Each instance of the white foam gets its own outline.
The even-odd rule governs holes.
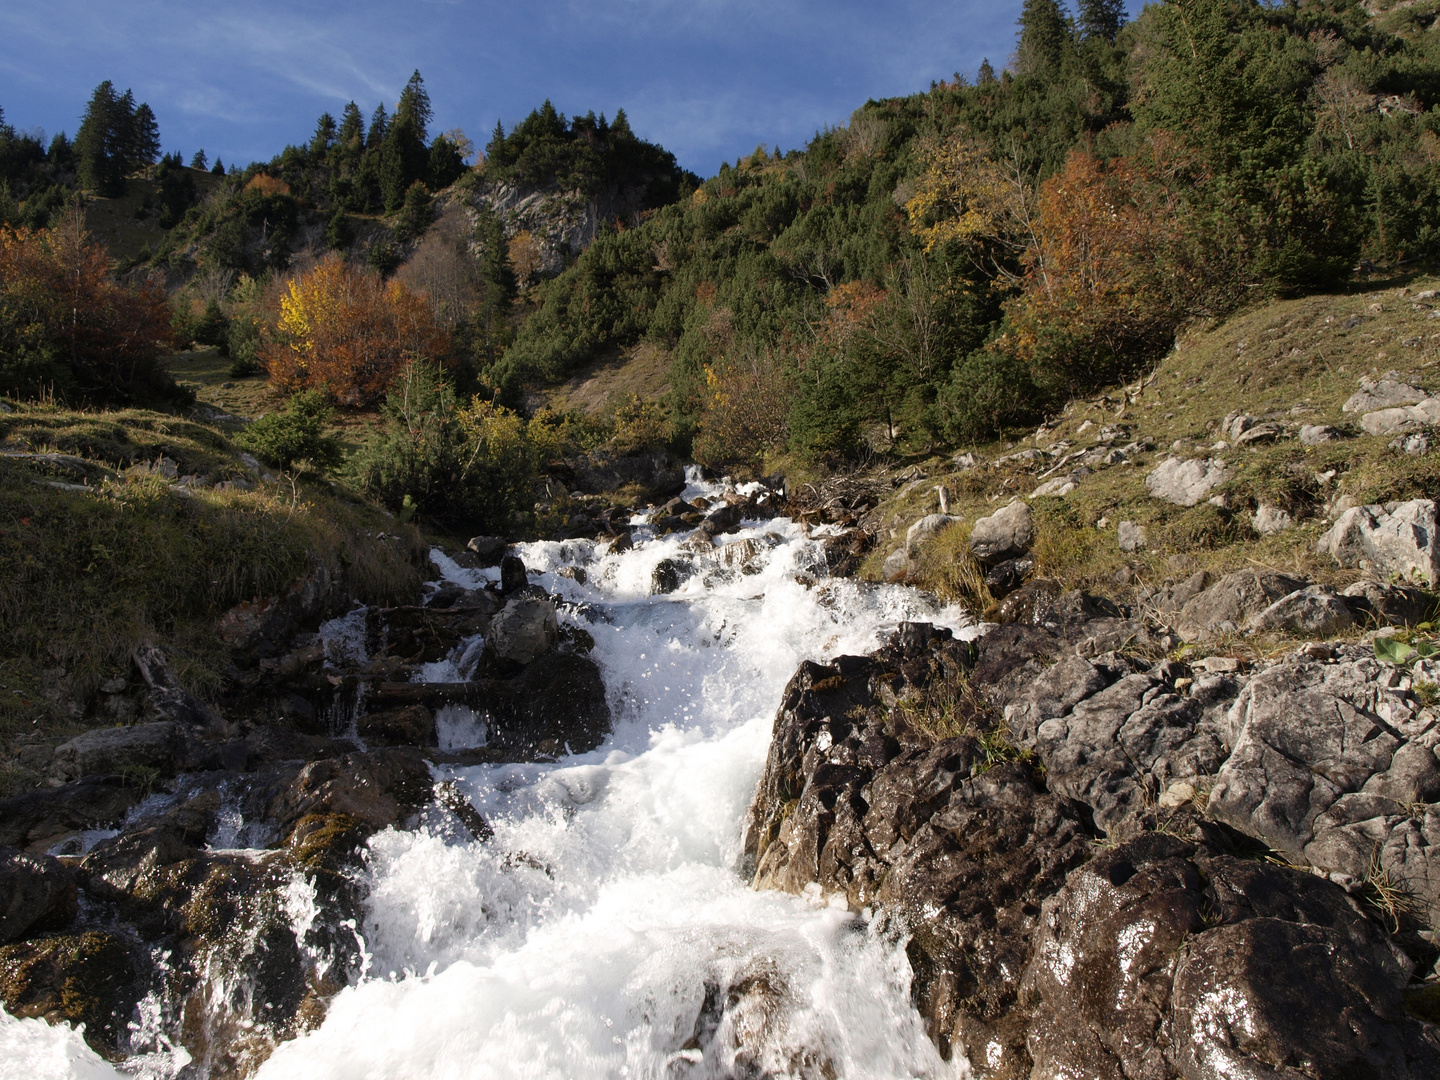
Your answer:
[[[748,574],[685,550],[680,536],[644,541],[619,555],[587,541],[529,544],[519,549],[534,582],[570,602],[560,616],[591,634],[616,723],[602,748],[558,762],[451,769],[447,775],[494,827],[493,840],[461,842],[446,828],[378,833],[367,848],[366,978],[336,995],[320,1028],[278,1047],[259,1078],[640,1077],[673,1080],[757,1073],[780,1076],[944,1077],[969,1075],[964,1059],[943,1063],[909,1002],[909,970],[902,946],[817,894],[804,898],[751,890],[735,871],[744,815],[761,772],[781,691],[801,660],[870,651],[903,619],[919,618],[973,634],[962,614],[902,587],[823,580],[823,553],[802,525],[781,520],[737,529],[733,538],[765,538]],[[650,596],[651,573],[667,557],[691,567],[675,594]],[[441,738],[454,747],[480,737],[479,721],[456,714],[442,717]],[[445,579],[473,587],[488,576],[433,556]],[[729,1007],[722,1022],[702,1018],[706,998]],[[686,491],[693,496],[719,493],[693,474]],[[460,655],[424,677],[458,674]],[[584,568],[585,584],[558,573],[564,565]]]

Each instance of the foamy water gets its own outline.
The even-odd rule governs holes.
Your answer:
[[[823,555],[801,526],[777,519],[721,539],[754,538],[761,551],[746,574],[703,560],[675,594],[650,597],[650,573],[663,557],[683,557],[679,537],[645,540],[618,556],[587,541],[527,544],[520,551],[534,582],[568,600],[560,618],[590,632],[616,720],[614,734],[596,751],[547,764],[496,765],[444,771],[495,827],[488,843],[461,842],[438,807],[417,832],[386,830],[369,842],[365,978],[337,994],[318,1029],[279,1046],[257,1074],[263,1078],[531,1078],[652,1077],[662,1080],[739,1076],[886,1078],[965,1076],[964,1061],[942,1063],[909,1002],[909,969],[900,943],[873,931],[867,919],[814,894],[806,898],[754,891],[735,872],[743,817],[760,776],[781,691],[801,660],[870,651],[904,618],[964,628],[962,611],[937,606],[910,589],[823,580]],[[115,1076],[69,1030],[6,1017],[0,1021],[0,1062],[24,1060],[28,1077]],[[473,662],[474,641],[427,672],[424,677],[448,682]],[[494,574],[466,570],[437,554],[441,576],[473,587]],[[445,726],[459,746],[468,718],[451,716]],[[585,569],[584,585],[555,572],[567,565]]]

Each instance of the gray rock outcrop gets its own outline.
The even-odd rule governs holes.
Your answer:
[[[1185,507],[1198,505],[1217,487],[1229,479],[1229,474],[1223,461],[1216,459],[1184,459],[1172,457],[1162,462],[1145,477],[1146,488],[1153,497]]]
[[[1354,507],[1346,511],[1317,543],[1317,551],[1330,554],[1341,566],[1368,569],[1381,579],[1400,578],[1414,583],[1433,586],[1440,582],[1440,544],[1437,540],[1436,506],[1433,500],[1419,499],[1385,508],[1377,505]]]
[[[1017,500],[993,514],[976,520],[969,542],[970,551],[981,562],[993,565],[1025,554],[1034,536],[1034,527],[1030,508],[1023,500]]]
[[[551,650],[558,642],[558,623],[554,605],[547,599],[521,597],[510,601],[491,621],[485,643],[485,650],[497,660],[522,666],[529,664]]]

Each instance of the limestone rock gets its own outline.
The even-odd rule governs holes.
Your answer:
[[[1209,814],[1241,831],[1260,838],[1274,848],[1301,858],[1314,833],[1317,818],[1344,794],[1358,791],[1374,774],[1386,771],[1402,741],[1394,723],[1411,714],[1402,696],[1387,690],[1378,683],[1379,665],[1374,659],[1336,665],[1311,663],[1281,665],[1262,672],[1250,681],[1227,715],[1227,739],[1234,748],[1218,774],[1208,805]],[[1372,717],[1389,714],[1391,722],[1378,729]]]
[[[1330,425],[1302,425],[1299,431],[1299,439],[1302,445],[1315,446],[1342,439],[1343,435],[1338,429]]]
[[[882,565],[882,577],[889,582],[905,581],[910,569],[910,558],[905,548],[898,548],[887,556]]]
[[[1147,528],[1129,521],[1120,521],[1117,527],[1117,537],[1119,549],[1124,552],[1133,552],[1144,550],[1147,546]]]
[[[1233,446],[1240,447],[1278,439],[1284,433],[1284,429],[1278,424],[1271,422],[1261,422],[1248,428],[1233,440]]]
[[[914,548],[950,525],[963,520],[961,517],[941,513],[926,515],[914,523],[907,529],[905,548],[913,552]]]
[[[1389,448],[1398,452],[1411,456],[1423,456],[1429,453],[1431,448],[1429,438],[1423,433],[1415,433],[1398,437],[1389,444]]]
[[[975,557],[986,564],[993,565],[1025,554],[1034,536],[1033,520],[1029,506],[1023,501],[1017,500],[994,514],[977,520],[969,541],[970,550]]]
[[[1386,625],[1413,626],[1427,620],[1436,604],[1431,595],[1418,588],[1364,579],[1349,586],[1341,592],[1350,605],[1364,615]]]
[[[1370,568],[1380,578],[1403,578],[1413,583],[1433,586],[1440,581],[1440,545],[1437,541],[1436,503],[1428,499],[1417,499],[1394,507],[1389,513],[1379,506],[1355,507],[1345,512],[1316,545],[1320,552],[1330,554],[1341,566]]]
[[[1361,417],[1361,426],[1371,435],[1389,435],[1404,434],[1417,431],[1423,427],[1440,423],[1440,398],[1427,398],[1418,404],[1394,408],[1388,408],[1366,413]]]
[[[1338,633],[1354,625],[1355,620],[1352,610],[1342,599],[1322,589],[1311,587],[1291,593],[1250,618],[1244,626],[1249,632],[1296,633],[1311,637],[1327,637]]]
[[[1251,617],[1260,613],[1277,601],[1305,587],[1304,582],[1274,572],[1253,569],[1233,572],[1185,602],[1175,619],[1176,631],[1187,640],[1201,640],[1240,631]]]
[[[1230,477],[1223,462],[1216,459],[1184,459],[1172,457],[1160,463],[1146,478],[1146,487],[1152,496],[1181,506],[1195,506],[1205,499],[1213,489],[1226,481]]]
[[[523,666],[532,662],[551,650],[558,641],[558,623],[554,606],[549,600],[529,597],[521,597],[510,601],[491,621],[485,643],[486,653],[501,662]]]
[[[1037,487],[1031,494],[1030,498],[1047,497],[1064,497],[1078,488],[1078,481],[1072,476],[1063,476],[1046,481]]]
[[[1396,407],[1412,405],[1425,401],[1428,396],[1423,390],[1401,381],[1397,372],[1389,371],[1378,380],[1367,377],[1360,379],[1360,389],[1342,405],[1342,411],[1348,413],[1364,413]]]
[[[1252,525],[1256,533],[1263,536],[1271,536],[1290,530],[1294,525],[1292,516],[1284,510],[1267,504],[1262,504],[1257,509],[1253,519]]]
[[[73,874],[56,859],[47,855],[29,854],[10,848],[0,848],[0,944],[21,939],[41,931],[62,929],[75,919],[78,909],[77,886]]]

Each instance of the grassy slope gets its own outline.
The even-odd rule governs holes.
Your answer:
[[[1342,295],[1316,296],[1267,304],[1213,327],[1193,328],[1145,380],[1091,399],[1073,402],[1051,427],[1019,441],[974,448],[986,459],[1067,439],[1076,450],[1092,445],[1104,424],[1126,424],[1131,434],[1114,445],[1149,437],[1156,447],[1132,465],[1109,466],[1080,479],[1078,488],[1067,496],[1030,499],[1038,523],[1037,574],[1110,595],[1125,596],[1188,576],[1201,568],[1221,573],[1253,563],[1333,584],[1348,584],[1356,576],[1314,553],[1314,542],[1329,525],[1326,508],[1343,495],[1364,503],[1440,495],[1440,454],[1415,458],[1389,449],[1390,438],[1366,435],[1340,405],[1357,389],[1359,377],[1394,371],[1423,389],[1440,393],[1440,337],[1440,298],[1416,302],[1414,294],[1436,288],[1438,279],[1419,277]],[[960,557],[970,523],[1017,495],[1029,497],[1048,465],[1015,464],[959,471],[947,460],[933,459],[922,467],[926,480],[902,487],[881,512],[894,537],[883,539],[864,565],[865,574],[876,577],[884,556],[899,545],[909,522],[938,510],[935,485],[948,485],[952,510],[967,522],[945,531],[922,553],[919,579],[944,595],[973,595],[974,577]],[[1173,454],[1182,457],[1220,456],[1233,472],[1219,492],[1229,497],[1231,508],[1174,506],[1148,496],[1143,479],[1156,464]],[[1289,438],[1253,448],[1207,449],[1220,439],[1219,420],[1236,411],[1282,422],[1290,428]],[[1264,502],[1291,512],[1297,527],[1276,537],[1260,538],[1251,527],[1254,509]],[[1333,424],[1354,436],[1317,447],[1303,447],[1293,433],[1303,424]],[[1118,550],[1116,525],[1124,519],[1147,526],[1149,550],[1131,555]]]
[[[195,474],[214,480],[249,476],[227,434],[216,426],[145,410],[85,413],[21,405],[0,416],[0,586],[0,791],[33,782],[11,759],[23,737],[56,737],[108,721],[93,711],[99,685],[117,678],[133,689],[136,678],[128,658],[138,644],[150,640],[167,653],[184,682],[202,693],[218,688],[225,656],[214,629],[218,616],[239,602],[277,592],[321,559],[362,599],[388,603],[413,596],[419,587],[420,535],[325,483],[261,482],[251,490],[179,489],[144,465],[163,456],[175,462],[178,475]],[[52,461],[22,455],[37,453],[66,455]]]

